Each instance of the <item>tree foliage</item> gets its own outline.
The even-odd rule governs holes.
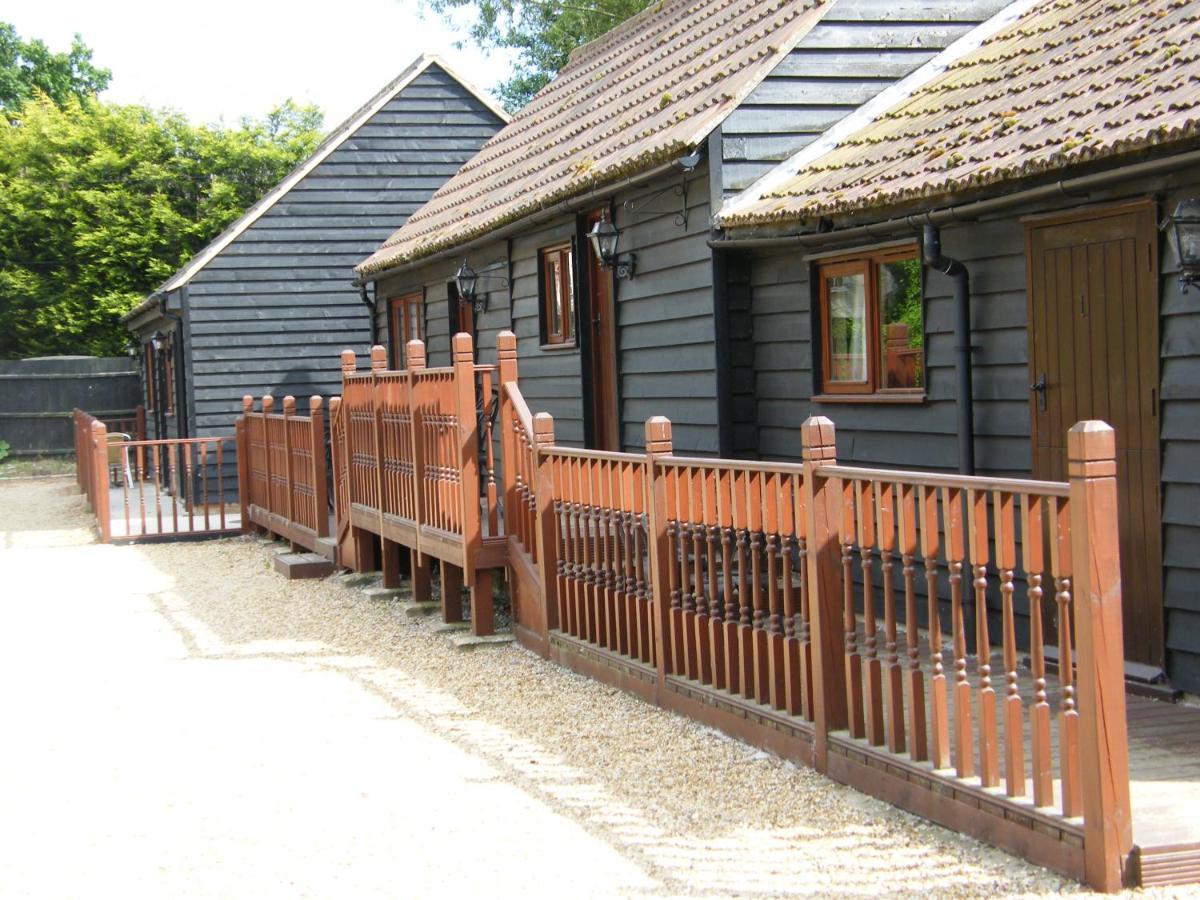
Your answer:
[[[134,106],[81,101],[71,94],[60,104],[45,93],[39,92],[0,122],[0,358],[63,353],[120,354],[129,339],[118,318],[191,257],[316,148],[322,116],[315,108],[286,103],[261,120],[242,120],[237,127],[192,125],[182,115]]]
[[[18,110],[38,93],[44,94],[62,109],[72,98],[84,102],[104,90],[111,80],[111,71],[95,67],[92,63],[92,51],[84,44],[80,35],[75,34],[70,50],[64,53],[53,53],[40,39],[22,40],[11,24],[0,22],[0,109],[7,112]]]
[[[510,48],[518,51],[518,70],[497,87],[500,98],[508,111],[515,111],[524,105],[565,66],[571,50],[598,37],[649,5],[650,0],[427,0],[430,8],[458,26],[460,11],[474,16],[466,28],[470,41],[485,51],[496,48]]]

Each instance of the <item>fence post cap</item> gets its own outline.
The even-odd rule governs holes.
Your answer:
[[[470,333],[460,332],[454,335],[452,341],[454,363],[465,362],[474,362],[473,343]]]
[[[1085,420],[1077,423],[1068,430],[1067,437],[1068,477],[1093,477],[1114,476],[1116,472],[1116,459],[1115,430],[1105,422],[1098,420]]]
[[[273,396],[269,394],[263,396],[262,401],[262,408],[264,413],[268,413],[273,409],[275,400]]]
[[[533,427],[535,442],[540,445],[550,444],[554,444],[554,421],[552,415],[546,412],[539,412],[533,416]]]
[[[295,408],[295,397],[291,395],[286,395],[283,399],[282,409],[285,415],[289,415],[294,414]]]
[[[247,394],[242,397],[243,412],[247,413],[251,413],[253,409],[253,399],[252,395]]]
[[[350,349],[345,349],[340,353],[342,371],[346,374],[353,374],[356,369],[356,355],[354,351]]]
[[[500,332],[497,336],[497,346],[498,358],[515,358],[517,353],[517,339],[515,333],[507,329]]]
[[[412,339],[406,345],[406,368],[411,369],[420,369],[425,367],[426,363],[426,350],[424,342],[419,339]]]
[[[323,401],[321,396],[317,395],[312,395],[309,399],[309,408],[310,412],[315,412],[321,409]]]
[[[672,453],[672,426],[670,420],[664,416],[653,416],[645,421],[645,443],[647,452],[660,453]]]
[[[371,368],[372,371],[382,371],[387,369],[387,356],[385,347],[377,344],[372,347],[370,352]]]
[[[340,395],[335,395],[329,399],[329,407],[331,411],[337,410],[341,406],[342,399]]]
[[[830,418],[823,416],[810,416],[801,424],[802,459],[816,461],[832,460],[836,458],[836,429],[834,423]]]

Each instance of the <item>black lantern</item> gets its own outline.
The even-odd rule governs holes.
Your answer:
[[[151,344],[155,352],[161,353],[164,349],[166,345],[166,339],[164,334],[160,331],[156,330],[151,337]]]
[[[469,266],[465,259],[454,275],[459,297],[470,303],[474,303],[478,276],[476,272]]]
[[[1190,198],[1179,202],[1174,212],[1168,220],[1174,230],[1175,242],[1181,269],[1179,281],[1184,294],[1190,286],[1200,285],[1200,199]]]
[[[624,279],[631,277],[635,262],[635,255],[631,253],[619,258],[617,250],[620,232],[605,214],[594,225],[588,233],[588,238],[595,256],[603,267],[614,270],[617,278]]]
[[[614,225],[605,216],[596,221],[588,236],[594,253],[604,267],[611,268],[616,260],[617,254],[617,246],[620,234]]]

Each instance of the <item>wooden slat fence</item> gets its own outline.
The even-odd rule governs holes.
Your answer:
[[[102,541],[113,542],[231,534],[241,530],[241,519],[236,508],[227,502],[225,471],[230,455],[236,452],[234,435],[197,438],[149,440],[111,440],[106,425],[83,411],[74,410],[77,480],[96,518]]]
[[[268,394],[262,398],[259,411],[255,412],[253,398],[248,395],[243,398],[243,414],[237,425],[239,452],[241,501],[246,521],[306,549],[333,558],[334,546],[331,536],[324,402],[320,396],[310,396],[307,416],[296,415],[295,397],[284,397],[280,412],[275,412],[275,399]]]
[[[1112,891],[1126,878],[1132,841],[1124,700],[1113,432],[1104,423],[1082,422],[1068,434],[1069,484],[838,466],[833,422],[813,417],[802,428],[803,465],[675,457],[667,419],[648,420],[645,454],[595,452],[554,445],[552,417],[530,414],[518,388],[513,335],[499,338],[504,495],[516,635],[526,644],[582,671],[635,690],[649,699],[794,755],[841,780]],[[1048,688],[1049,647],[1059,661],[1057,688]]]

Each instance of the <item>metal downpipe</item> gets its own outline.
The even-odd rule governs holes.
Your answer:
[[[970,475],[975,473],[973,396],[971,350],[971,326],[969,272],[960,261],[944,256],[941,249],[939,228],[926,224],[923,229],[923,246],[924,264],[943,273],[953,279],[955,368],[958,456],[960,473]]]

